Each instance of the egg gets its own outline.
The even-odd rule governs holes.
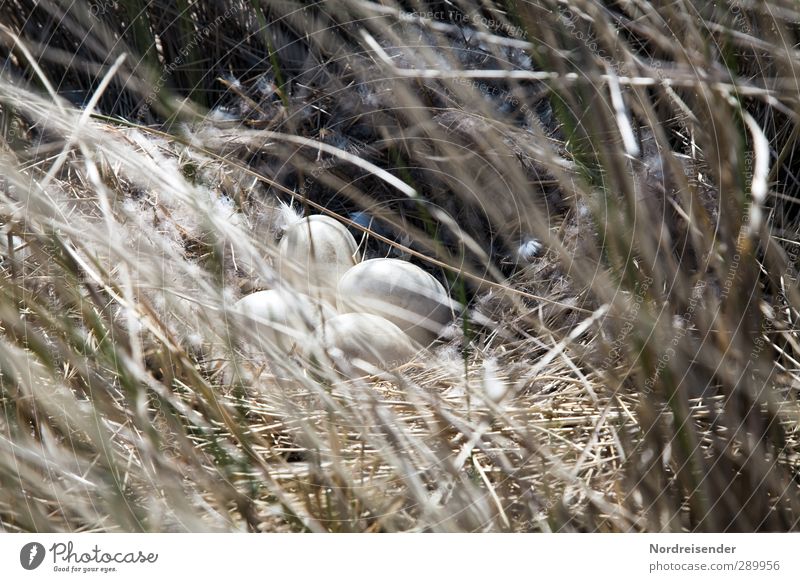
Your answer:
[[[338,304],[340,313],[362,312],[380,316],[393,323],[420,345],[426,346],[442,334],[443,330],[453,319],[457,304],[451,300],[446,290],[433,276],[415,265],[398,259],[380,258],[365,261],[350,268],[340,279],[338,285]]]
[[[279,244],[279,270],[282,278],[295,289],[314,297],[320,297],[335,303],[335,293],[339,278],[360,259],[356,242],[346,227],[331,217],[320,215],[313,215],[304,219],[300,219],[288,225]]]
[[[254,326],[254,333],[245,344],[261,353],[272,353],[276,350],[289,353],[295,345],[325,321],[332,319],[336,316],[336,311],[328,304],[316,302],[306,295],[285,289],[261,291],[245,296],[234,304],[234,311],[247,317]]]
[[[391,369],[407,362],[422,348],[414,342],[397,326],[381,316],[365,313],[348,313],[339,315],[321,324],[314,333],[321,346],[325,348],[333,358],[344,357],[357,368],[363,368],[361,362],[383,369]]]

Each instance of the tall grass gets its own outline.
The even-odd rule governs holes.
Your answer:
[[[0,2],[0,126],[2,130],[0,343],[0,526],[7,531],[789,531],[798,526],[798,362],[797,65],[797,9],[793,2],[600,2],[596,0],[377,4],[361,0],[324,2]],[[278,201],[334,215],[368,238],[370,254],[400,254],[428,269],[470,306],[452,337],[398,370],[365,377],[331,354],[315,353],[316,367],[296,354],[253,358],[240,348],[255,331],[230,307],[241,294],[279,284],[275,260]],[[547,252],[525,265],[513,251],[530,234],[544,243]],[[348,219],[359,209],[376,218],[371,229]]]

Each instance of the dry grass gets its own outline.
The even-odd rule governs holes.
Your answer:
[[[300,9],[295,3],[94,3],[0,3],[0,130],[0,224],[0,405],[0,527],[5,531],[794,531],[798,526],[798,345],[797,79],[797,10],[793,2],[732,3],[733,11],[705,2],[598,2],[460,3],[459,17],[408,18],[408,7],[344,0]],[[254,332],[229,309],[241,294],[274,286],[278,202],[292,200],[310,212],[329,212],[370,237],[367,253],[403,255],[437,275],[470,310],[449,339],[398,370],[365,377],[323,354],[318,368],[296,355],[251,359],[237,347]],[[513,252],[528,234],[543,242],[547,252],[525,264]],[[364,208],[377,220],[371,230],[349,220]],[[453,12],[452,5],[430,3],[418,12]]]

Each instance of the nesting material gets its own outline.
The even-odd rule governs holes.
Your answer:
[[[393,323],[419,344],[426,346],[439,337],[454,317],[455,304],[441,284],[431,275],[413,264],[398,259],[380,258],[365,261],[349,269],[340,279],[338,287],[339,310],[343,313],[364,312],[380,316]]]
[[[346,227],[334,219],[324,215],[313,215],[295,220],[286,227],[285,233],[279,244],[279,266],[281,277],[294,288],[313,297],[319,297],[335,303],[335,295],[338,279],[360,260],[356,242]]]
[[[288,290],[266,290],[247,295],[235,304],[234,310],[250,319],[252,323],[244,328],[252,331],[244,343],[258,353],[287,353],[324,322],[335,318],[336,312],[332,307],[324,303],[316,302],[306,295]]]
[[[385,370],[392,369],[409,361],[422,348],[417,345],[396,325],[380,316],[366,313],[349,313],[339,315],[325,322],[316,329],[314,334],[321,346],[335,359],[342,356],[356,367],[368,370],[361,362]]]

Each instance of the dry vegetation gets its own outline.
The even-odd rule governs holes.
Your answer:
[[[220,1],[0,2],[0,531],[791,531],[800,521],[798,213],[798,157],[800,13],[792,0],[757,2],[547,0],[402,4],[366,0],[226,2]],[[365,238],[368,256],[406,256],[439,278],[469,309],[447,339],[395,371],[364,377],[339,360],[316,369],[298,355],[253,359],[239,348],[253,328],[229,309],[244,293],[276,286],[277,207],[280,200],[337,217]],[[542,242],[546,252],[525,262],[515,252],[530,234]],[[363,209],[376,220],[368,227],[353,214]]]

